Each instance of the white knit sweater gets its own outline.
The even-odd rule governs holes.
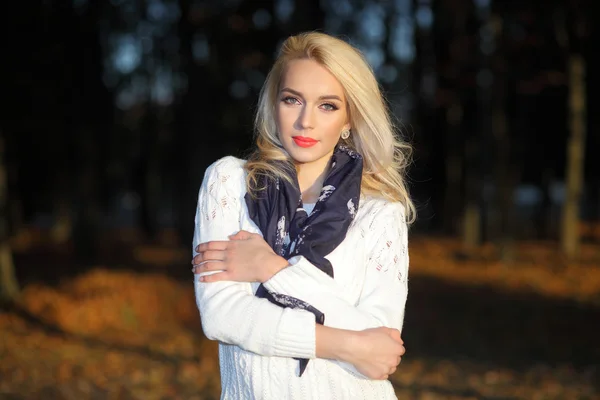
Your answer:
[[[219,341],[222,399],[368,399],[379,400],[396,398],[391,382],[366,379],[352,365],[342,362],[315,358],[315,317],[309,311],[279,308],[267,300],[253,296],[259,284],[231,282],[202,283],[195,279],[195,293],[205,335],[210,339]],[[405,216],[403,205],[375,198],[363,198],[345,239],[327,258],[334,267],[333,279],[300,256],[289,260],[291,265],[273,276],[265,285],[269,290],[293,296],[309,303],[325,314],[325,326],[354,330],[385,326],[401,330],[407,293],[408,258]],[[244,161],[233,157],[226,157],[216,162],[207,169],[200,191],[195,221],[194,248],[200,243],[224,239],[240,230],[261,233],[249,217],[244,198],[246,191]],[[312,358],[303,376],[298,377],[298,361],[292,358]]]

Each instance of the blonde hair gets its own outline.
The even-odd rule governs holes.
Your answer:
[[[298,59],[309,59],[317,62],[328,70],[340,83],[344,89],[347,101],[352,135],[343,142],[363,156],[363,171],[361,193],[399,202],[404,204],[407,222],[412,223],[415,219],[415,207],[409,195],[406,182],[406,169],[409,163],[411,146],[398,138],[391,120],[388,108],[371,67],[359,51],[344,41],[326,34],[315,32],[306,32],[289,38],[285,40],[261,90],[255,122],[256,147],[245,165],[247,172],[247,184],[249,192],[254,195],[264,188],[258,187],[259,177],[263,175],[291,180],[285,169],[277,166],[274,160],[284,161],[292,168],[293,162],[281,144],[277,131],[275,109],[281,82],[286,66],[290,61]]]

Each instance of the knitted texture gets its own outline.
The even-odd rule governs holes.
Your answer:
[[[391,382],[371,380],[361,375],[352,365],[342,362],[315,358],[315,319],[312,313],[299,309],[284,309],[254,295],[259,283],[222,282],[202,283],[195,277],[195,293],[204,332],[209,339],[218,340],[222,390],[221,399],[396,399]],[[403,205],[376,198],[362,198],[356,216],[344,240],[327,258],[333,266],[335,279],[314,267],[303,256],[289,259],[290,265],[263,284],[267,289],[304,300],[325,313],[325,325],[337,328],[356,330],[385,326],[401,330],[408,289],[408,267],[407,230]],[[212,164],[207,170],[199,192],[193,247],[211,240],[225,240],[240,230],[261,233],[249,217],[244,199],[246,193],[244,161],[233,157],[225,157]],[[302,377],[298,377],[298,363],[294,358],[313,358]]]

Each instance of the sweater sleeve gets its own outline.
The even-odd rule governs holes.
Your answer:
[[[290,265],[276,274],[264,284],[269,290],[298,298],[312,305],[325,314],[325,325],[337,328],[353,330],[362,330],[375,327],[384,326],[401,330],[403,325],[404,310],[408,292],[408,268],[409,264],[407,230],[403,206],[398,203],[388,203],[374,215],[372,226],[372,236],[369,240],[368,260],[364,273],[362,292],[357,303],[351,303],[345,296],[344,288],[332,278],[314,266],[303,257],[296,257],[290,260]]]
[[[301,256],[290,260],[291,266],[280,271],[264,284],[269,290],[295,297],[307,302],[324,313],[326,326],[357,331],[375,327],[384,326],[402,330],[405,306],[408,292],[408,272],[409,264],[407,228],[403,206],[398,203],[388,203],[374,217],[372,225],[372,236],[369,242],[369,255],[364,274],[362,291],[358,301],[355,305],[345,298],[344,288],[328,275],[321,271]],[[331,361],[356,376],[366,379],[353,365],[342,361]]]
[[[265,356],[274,356],[304,358],[315,358],[315,319],[313,314],[307,311],[281,308],[263,299],[254,296],[252,286],[248,283],[226,281],[210,283],[202,283],[194,276],[196,301],[199,310],[204,333],[209,339],[239,346],[243,349]],[[237,233],[241,228],[240,219],[245,181],[242,161],[232,157],[226,157],[211,165],[207,170],[199,192],[195,221],[195,229],[193,241],[194,257],[197,244],[217,240],[228,240],[228,236]]]

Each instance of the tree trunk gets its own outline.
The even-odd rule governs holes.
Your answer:
[[[499,72],[494,67],[494,51],[497,47],[498,26],[500,25],[492,13],[492,0],[485,2],[474,1],[479,30],[478,41],[478,63],[479,71],[476,77],[478,108],[478,124],[480,149],[477,153],[478,162],[481,166],[476,171],[476,180],[478,187],[479,209],[481,223],[480,227],[479,238],[475,238],[478,245],[485,240],[491,240],[491,223],[497,210],[493,210],[493,200],[484,192],[484,188],[487,183],[493,182],[494,164],[498,158],[498,150],[495,145],[494,128],[494,111],[496,111],[496,97],[504,95],[498,89],[493,86]],[[499,114],[503,113],[501,97],[498,100],[500,109]],[[498,120],[501,124],[505,122]]]
[[[489,65],[494,72],[492,101],[491,126],[492,138],[496,152],[495,163],[492,168],[494,172],[495,188],[488,228],[488,237],[495,242],[499,251],[499,257],[505,264],[510,264],[515,258],[514,234],[515,224],[515,216],[513,200],[513,194],[518,175],[511,160],[512,144],[506,107],[507,83],[504,60],[492,57]],[[492,13],[489,22],[496,52],[501,52],[503,48],[504,31],[503,27],[504,22],[500,13]]]
[[[5,165],[4,137],[2,132],[0,132],[0,301],[14,300],[17,296],[19,292],[19,288],[16,277],[10,246],[8,240],[8,204],[7,177]]]
[[[512,236],[513,218],[513,209],[512,194],[514,189],[512,177],[512,169],[510,165],[510,141],[507,129],[507,119],[505,111],[500,103],[496,105],[493,114],[493,130],[497,145],[498,157],[496,165],[496,203],[497,215],[494,219],[493,234],[498,243],[501,259],[506,262],[511,262],[513,258],[514,239]]]
[[[462,152],[459,145],[463,114],[462,106],[460,103],[460,99],[456,98],[448,108],[446,112],[447,130],[446,141],[445,174],[446,172],[445,182],[446,180],[444,200],[444,229],[447,234],[452,234],[456,232],[457,218],[460,214],[461,194],[463,171],[464,167],[463,163]]]
[[[171,162],[176,173],[175,184],[177,230],[181,238],[190,238],[193,233],[193,213],[196,204],[198,189],[203,177],[202,173],[215,158],[223,153],[218,134],[217,119],[220,113],[212,111],[221,109],[222,101],[221,96],[207,96],[206,93],[219,93],[219,85],[226,86],[215,72],[217,68],[212,64],[219,64],[222,56],[218,53],[216,40],[220,38],[219,27],[226,26],[220,15],[210,15],[200,22],[191,17],[198,11],[191,0],[178,0],[181,16],[178,24],[180,71],[186,77],[187,85],[185,92],[178,97],[175,107],[175,127],[174,150]],[[195,36],[207,36],[212,32],[212,38],[208,43],[210,58],[201,62],[196,61],[193,54]],[[223,61],[221,71],[234,63]],[[200,129],[205,132],[212,132],[214,135],[202,135],[198,133]],[[208,144],[202,144],[202,140],[211,140]]]
[[[102,65],[103,56],[99,26],[94,21],[100,20],[103,10],[103,2],[99,0],[91,0],[84,14],[80,17],[75,16],[73,25],[78,34],[71,38],[70,56],[72,61],[72,83],[74,88],[82,88],[82,90],[72,90],[69,94],[73,100],[72,108],[68,111],[73,114],[71,132],[75,152],[74,163],[76,170],[71,179],[76,185],[72,206],[75,211],[72,226],[59,207],[59,221],[64,227],[65,237],[72,228],[72,236],[78,261],[84,263],[95,262],[99,256],[97,243],[102,220],[103,195],[106,181],[102,171],[108,169],[106,161],[107,145],[107,133],[111,124],[111,97],[102,81],[103,70]],[[95,107],[88,107],[93,103]]]
[[[570,92],[569,97],[570,135],[567,150],[566,195],[563,211],[561,244],[562,250],[567,257],[572,258],[577,255],[579,248],[579,236],[578,227],[580,207],[580,201],[583,187],[583,183],[586,124],[585,69],[585,61],[580,54],[571,54],[568,63],[569,80]]]
[[[159,138],[160,122],[157,117],[157,108],[153,103],[152,99],[148,99],[145,105],[145,110],[143,119],[141,124],[140,141],[140,147],[139,174],[137,177],[138,192],[141,200],[140,209],[140,218],[141,226],[147,239],[152,241],[155,239],[159,229],[157,216],[159,212],[161,191],[160,167],[161,155],[159,149]],[[152,80],[151,73],[148,73],[148,79]]]
[[[467,251],[472,251],[481,244],[481,213],[480,206],[476,200],[470,195],[471,199],[466,203],[463,220],[463,245]],[[473,186],[475,183],[472,183]]]
[[[547,166],[542,173],[542,180],[541,184],[543,195],[541,209],[538,218],[540,219],[535,223],[538,227],[538,239],[548,239],[552,237],[556,237],[557,235],[559,223],[557,223],[554,213],[554,206],[552,202],[551,190],[552,183],[555,178],[553,169]]]

